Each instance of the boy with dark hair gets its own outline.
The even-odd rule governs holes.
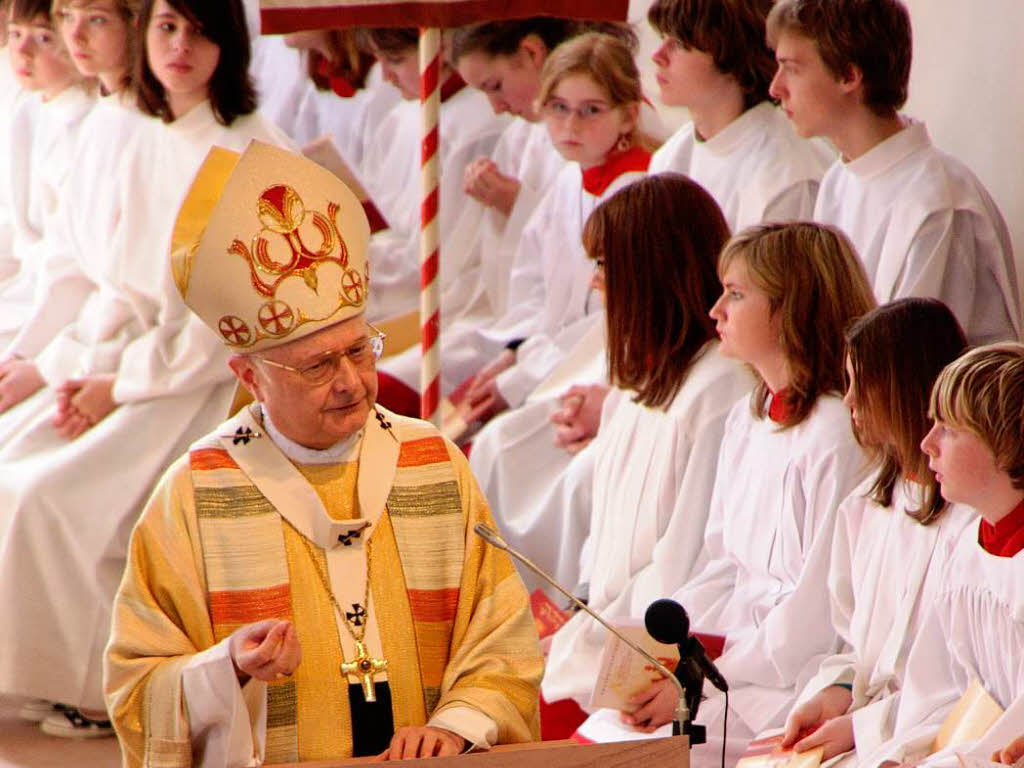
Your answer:
[[[765,22],[772,0],[656,0],[648,12],[648,20],[664,40],[653,56],[662,100],[666,105],[687,107],[693,120],[674,134],[652,158],[650,173],[670,171],[685,173],[706,188],[717,201],[733,231],[761,222],[810,218],[820,180],[832,158],[826,150],[798,137],[781,112],[769,99],[768,88],[774,67],[771,53],[764,41]]]
[[[946,500],[974,507],[981,519],[960,535],[928,615],[910,653],[892,740],[860,764],[871,767],[889,761],[939,768],[956,768],[959,752],[984,763],[1024,730],[1024,473],[1024,344],[1004,343],[974,349],[944,368],[932,390],[930,412],[935,424],[921,444]],[[976,684],[1005,712],[976,740],[966,742],[954,735],[948,744],[936,743],[941,725],[965,692]]]
[[[1021,319],[1017,277],[1009,234],[997,206],[977,178],[962,163],[934,148],[924,124],[898,113],[906,100],[912,53],[912,38],[909,14],[900,0],[779,0],[767,18],[768,42],[775,48],[778,70],[770,88],[801,136],[828,138],[842,155],[823,178],[814,212],[815,220],[842,228],[851,237],[861,256],[880,303],[906,296],[935,297],[945,302],[954,311],[973,344],[1020,337]]]

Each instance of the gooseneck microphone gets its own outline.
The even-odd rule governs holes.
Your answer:
[[[682,659],[690,658],[696,663],[700,670],[713,685],[722,692],[728,692],[728,684],[717,668],[707,656],[704,648],[699,639],[689,635],[690,623],[689,618],[682,605],[670,599],[659,599],[650,605],[645,614],[645,625],[648,632],[654,639],[660,642],[679,646]]]
[[[686,696],[682,685],[673,673],[653,656],[630,640],[609,624],[596,612],[577,598],[524,555],[514,549],[493,529],[482,523],[477,523],[473,528],[474,532],[490,544],[508,553],[567,597],[580,609],[584,611],[630,648],[642,656],[666,677],[671,680],[678,690],[678,703],[676,711],[676,719],[673,724],[673,735],[679,735],[682,731],[682,725],[689,722],[690,714],[686,702]]]

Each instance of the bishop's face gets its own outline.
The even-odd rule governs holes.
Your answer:
[[[298,340],[278,346],[258,355],[240,356],[232,359],[231,366],[242,383],[264,407],[275,425],[286,437],[303,446],[320,450],[328,448],[358,432],[364,426],[377,396],[377,378],[374,355],[361,348],[373,334],[362,315],[337,323]]]

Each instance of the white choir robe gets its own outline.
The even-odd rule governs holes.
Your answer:
[[[718,203],[734,234],[746,227],[764,222],[809,219],[813,212],[819,183],[834,157],[822,144],[800,138],[780,109],[766,101],[747,110],[709,140],[698,140],[693,123],[685,124],[653,155],[649,172],[653,174],[669,171],[683,173],[704,187]]]
[[[931,768],[957,768],[956,751],[988,760],[992,752],[1024,733],[1024,550],[1011,558],[991,555],[978,542],[978,524],[971,524],[961,532],[934,601],[911,650],[903,688],[895,718],[894,737],[871,754],[859,760],[859,765],[874,768],[886,760],[907,761]],[[925,759],[921,757],[930,751],[940,725],[972,681],[976,679],[1005,712],[980,741],[954,745]]]
[[[234,388],[221,341],[184,306],[172,278],[168,252],[175,214],[198,168],[213,144],[241,152],[252,138],[286,144],[286,137],[257,113],[237,119],[230,128],[218,124],[207,101],[169,125],[148,118],[116,152],[120,162],[106,169],[113,190],[97,197],[115,206],[95,219],[93,240],[77,243],[72,256],[80,273],[95,284],[76,320],[58,334],[35,359],[48,385],[0,418],[0,614],[10,619],[0,625],[0,691],[56,701],[91,709],[102,709],[101,659],[108,632],[112,602],[123,569],[129,532],[156,479],[176,456],[222,420]],[[61,439],[50,424],[56,409],[55,388],[69,377],[105,373],[115,375],[113,397],[120,405],[103,420],[72,441]]]
[[[387,222],[388,229],[374,234],[370,242],[369,265],[372,288],[367,313],[371,321],[397,317],[419,309],[420,273],[421,192],[420,180],[422,131],[421,110],[419,101],[405,101],[394,107],[380,126],[364,158],[362,169],[362,181],[376,206]],[[494,114],[485,96],[477,90],[464,86],[442,102],[440,111],[438,160],[440,172],[439,226],[442,247],[455,228],[459,215],[472,200],[464,193],[463,180],[466,167],[479,157],[490,156],[511,118]]]
[[[288,47],[282,35],[265,35],[254,38],[252,42],[252,57],[249,69],[257,92],[260,113],[284,131],[299,147],[319,137],[308,123],[300,122],[300,108],[307,95],[316,89],[309,77],[304,56],[299,50]]]
[[[734,764],[754,736],[767,729],[782,726],[798,694],[817,671],[822,660],[839,649],[838,638],[829,618],[829,597],[826,589],[837,510],[865,476],[866,460],[852,434],[849,411],[836,396],[822,395],[805,422],[784,431],[767,417],[758,420],[751,412],[749,397],[737,402],[728,416],[705,536],[705,567],[672,597],[685,608],[695,631],[725,635],[725,650],[715,663],[730,687],[726,765]],[[707,726],[707,743],[691,750],[691,765],[710,768],[721,763],[724,697],[705,684],[707,696],[695,720]],[[626,737],[648,737],[621,725]],[[655,736],[669,732],[666,725]],[[591,719],[606,714],[600,709]]]
[[[814,220],[837,226],[849,235],[859,254],[880,304],[910,295],[941,299],[955,313],[971,343],[977,345],[1021,337],[1021,314],[1018,281],[1010,236],[1000,211],[980,182],[963,163],[933,147],[924,123],[906,119],[907,127],[849,163],[837,160],[822,181],[814,213]]]
[[[581,329],[592,324],[595,311],[601,307],[601,298],[590,286],[595,263],[586,255],[581,239],[584,225],[595,208],[624,188],[645,176],[646,171],[627,171],[620,174],[597,195],[583,188],[583,173],[578,163],[570,163],[560,171],[547,197],[538,207],[523,234],[514,259],[510,281],[507,312],[492,328],[484,330],[480,337],[498,354],[505,343],[514,339],[526,339],[516,351],[516,363],[496,377],[497,388],[512,408],[521,405],[529,394],[548,376],[582,335]]]
[[[11,343],[31,311],[44,255],[39,245],[43,240],[46,223],[55,214],[59,193],[75,164],[74,148],[79,129],[96,101],[83,89],[72,85],[46,103],[39,94],[26,94],[16,109],[10,128],[10,139],[7,149],[10,174],[4,182],[11,197],[11,243],[8,252],[0,251],[0,275],[8,275],[0,278],[0,353]]]
[[[613,388],[604,402],[600,433],[561,476],[538,515],[557,519],[567,514],[590,519],[585,572],[590,606],[608,620],[642,617],[650,603],[678,591],[702,564],[701,553],[726,418],[734,403],[750,391],[753,380],[743,365],[720,355],[717,341],[709,342],[692,366],[673,401],[662,410],[636,404],[633,393]],[[582,611],[554,634],[541,690],[547,702],[573,697],[581,706],[588,706],[607,631]],[[589,480],[591,491],[586,509],[562,510],[562,486],[573,488]]]
[[[348,166],[361,178],[364,155],[390,111],[402,101],[398,90],[383,80],[379,64],[374,64],[368,73],[364,87],[349,97],[341,97],[331,90],[319,90],[315,86],[306,90],[296,116],[296,135],[314,137],[329,136],[338,152]]]
[[[0,147],[8,148],[10,142],[9,133],[12,118],[22,90],[12,68],[7,47],[0,47]],[[11,203],[10,192],[5,184],[0,183],[0,254],[9,253],[12,241],[10,211]],[[0,179],[7,179],[10,173],[9,166],[11,152],[7,150],[0,152]],[[0,282],[13,273],[17,266],[0,257]]]
[[[38,272],[37,291],[31,310],[24,315],[17,334],[3,354],[35,359],[57,335],[77,318],[96,287],[95,279],[83,266],[75,251],[103,251],[110,247],[116,227],[117,196],[119,187],[114,172],[120,161],[121,150],[150,120],[135,108],[133,97],[113,94],[98,99],[79,127],[73,149],[74,167],[57,193],[57,210],[44,223],[44,239],[34,249],[44,261]],[[0,437],[11,432],[11,412],[0,414]]]
[[[506,310],[512,261],[527,222],[566,161],[555,150],[544,125],[515,118],[503,132],[490,158],[501,172],[520,181],[520,190],[509,216],[467,197],[453,232],[441,242],[441,390],[447,397],[461,383],[488,362],[475,343],[479,331],[496,322]],[[379,368],[417,391],[420,385],[421,348],[415,345],[403,353],[381,361]]]
[[[595,207],[645,174],[630,170],[621,174],[598,196],[583,189],[581,167],[573,162],[564,168],[525,228],[511,271],[507,313],[493,327],[479,331],[472,346],[481,356],[478,368],[500,353],[505,341],[527,337],[517,350],[517,363],[497,376],[497,387],[511,408],[490,421],[475,437],[469,462],[489,502],[499,528],[510,533],[509,543],[524,545],[530,556],[531,542],[544,541],[544,550],[552,553],[553,559],[540,558],[565,580],[576,572],[575,530],[585,539],[586,531],[578,529],[570,516],[557,520],[537,520],[536,505],[570,463],[572,456],[555,446],[550,414],[559,407],[558,398],[574,382],[607,384],[604,339],[604,312],[599,310],[601,297],[589,288],[594,264],[586,257],[581,241],[582,227]],[[532,394],[557,369],[563,387]],[[567,370],[577,368],[579,379]]]
[[[922,508],[921,485],[905,480],[895,486],[891,507],[885,508],[867,497],[874,476],[848,497],[839,510],[828,578],[832,623],[844,644],[841,652],[826,658],[797,701],[798,705],[832,684],[852,685],[852,719],[856,749],[849,756],[850,765],[856,763],[858,756],[868,755],[893,736],[893,722],[906,670],[906,660],[928,610],[933,603],[958,536],[976,519],[976,511],[963,505],[950,505],[936,522],[924,526],[904,512]]]

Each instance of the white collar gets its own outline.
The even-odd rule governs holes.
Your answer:
[[[268,436],[292,463],[300,465],[318,465],[348,463],[358,460],[363,433],[363,429],[327,448],[322,450],[313,449],[300,445],[280,432],[273,423],[266,409],[259,403],[261,418]]]

